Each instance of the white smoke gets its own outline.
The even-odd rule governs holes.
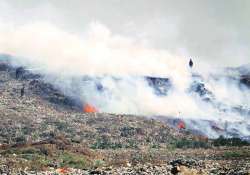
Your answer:
[[[194,106],[188,96],[184,96],[181,102],[179,99],[174,102],[174,96],[169,96],[170,100],[160,99],[152,94],[152,89],[147,86],[144,81],[140,80],[131,84],[135,79],[134,77],[150,76],[170,78],[176,88],[176,94],[182,93],[183,96],[184,92],[188,87],[190,79],[190,72],[187,64],[188,60],[182,57],[174,55],[165,50],[158,50],[151,48],[147,48],[140,43],[133,41],[133,39],[117,35],[112,35],[108,28],[98,22],[93,22],[82,39],[73,34],[67,33],[60,29],[48,23],[34,23],[21,26],[12,30],[7,30],[1,33],[0,52],[14,55],[18,64],[38,69],[44,74],[53,75],[64,88],[63,81],[66,81],[73,76],[105,76],[128,77],[117,83],[113,84],[112,80],[104,79],[104,86],[107,85],[114,95],[111,100],[111,102],[103,111],[124,113],[129,112],[139,114],[167,114],[167,111],[173,111],[168,114],[174,115],[177,114],[179,109],[184,108],[176,106],[185,106],[185,101]],[[91,103],[95,103],[95,101],[103,101],[98,98],[98,100],[94,100],[97,93],[95,91],[91,96],[89,90],[87,99],[91,98]],[[140,106],[140,102],[145,102],[145,104]],[[89,87],[84,87],[85,91]],[[118,107],[119,104],[124,107]],[[169,107],[166,109],[167,103]]]
[[[96,22],[91,24],[84,37],[80,38],[74,34],[67,33],[52,25],[47,23],[34,23],[21,26],[12,30],[11,29],[1,33],[1,43],[0,47],[2,53],[8,53],[23,58],[22,63],[43,68],[47,72],[53,73],[66,72],[66,74],[81,75],[115,75],[119,76],[124,75],[150,75],[162,77],[174,77],[173,81],[176,83],[177,87],[183,88],[187,83],[187,79],[189,76],[188,68],[186,64],[187,60],[172,54],[164,50],[158,50],[146,48],[141,44],[130,38],[126,38],[118,35],[112,35],[108,28]]]
[[[192,72],[188,65],[189,58],[182,55],[177,55],[166,49],[158,49],[145,45],[145,40],[136,39],[119,34],[115,34],[106,26],[99,22],[93,21],[82,30],[82,35],[71,33],[49,22],[34,22],[19,24],[13,24],[2,19],[0,22],[0,52],[14,56],[13,62],[17,65],[22,65],[28,68],[38,70],[40,73],[45,75],[45,80],[51,83],[57,87],[64,93],[81,101],[92,104],[97,107],[100,112],[121,113],[153,116],[151,115],[177,116],[183,119],[200,119],[220,121],[243,121],[249,125],[249,118],[233,111],[232,106],[242,106],[249,109],[250,103],[250,93],[248,89],[240,89],[237,82],[224,78],[215,79],[211,78],[211,74],[219,76],[217,70],[212,66],[206,65],[198,68],[195,61],[195,72],[203,75],[206,88],[212,92],[217,100],[229,106],[229,110],[224,111],[219,110],[213,105],[203,101],[196,95],[188,93],[188,89],[192,81]],[[157,96],[145,80],[143,76],[149,76],[167,78],[173,83],[173,87],[167,96]],[[101,93],[96,87],[95,80],[102,84],[104,89]],[[241,135],[250,135],[250,131],[243,125]],[[91,78],[91,80],[83,80],[86,76]]]
[[[94,85],[81,85],[81,94],[83,99],[100,107],[100,111],[119,113],[131,113],[147,115],[162,115],[175,116],[180,112],[187,117],[207,118],[212,116],[217,119],[217,115],[213,108],[209,109],[207,103],[203,108],[201,103],[186,93],[186,91],[191,82],[191,72],[188,66],[188,59],[172,54],[165,50],[159,50],[145,47],[142,43],[137,42],[130,38],[118,35],[113,35],[111,31],[105,26],[97,22],[90,24],[83,37],[81,38],[76,35],[66,32],[48,23],[36,23],[26,24],[10,30],[1,33],[0,52],[10,54],[16,56],[18,64],[40,69],[42,74],[52,75],[54,78],[50,82],[58,83],[58,86],[70,92],[72,83],[68,86],[65,85],[65,81],[69,81],[72,77],[88,76],[97,77],[111,76],[122,77],[122,81],[115,82],[110,78],[103,78],[101,83],[111,91],[109,95],[105,94],[100,94],[94,90]],[[234,85],[227,86],[226,82],[210,82],[207,79],[208,88],[215,93],[217,99],[236,105],[244,102],[244,94]],[[170,78],[173,83],[174,89],[169,96],[160,98],[153,93],[152,88],[148,86],[144,80],[134,77],[141,77],[144,76],[150,76]],[[230,102],[228,98],[239,101],[234,102]],[[232,90],[236,98],[232,98]]]

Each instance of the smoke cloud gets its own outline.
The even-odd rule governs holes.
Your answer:
[[[71,14],[66,15],[65,22],[59,12],[65,12],[65,1],[54,1],[36,4],[32,1],[23,5],[18,0],[10,3],[4,1],[0,3],[0,10],[2,14],[0,20],[0,53],[13,55],[13,64],[25,66],[31,70],[45,75],[45,81],[50,82],[65,94],[85,103],[92,103],[101,112],[134,114],[151,116],[156,115],[181,117],[183,119],[191,119],[236,122],[241,122],[240,129],[240,135],[249,136],[250,132],[247,128],[250,124],[248,113],[244,114],[235,112],[235,108],[250,109],[250,92],[248,88],[239,86],[238,81],[231,79],[224,75],[224,69],[218,70],[215,65],[206,64],[216,62],[220,67],[222,63],[233,64],[239,64],[246,63],[249,54],[246,48],[249,44],[245,38],[249,38],[249,33],[245,33],[244,27],[250,24],[240,24],[242,28],[238,29],[235,25],[237,19],[244,20],[244,14],[239,13],[239,9],[246,13],[241,4],[233,7],[234,3],[230,0],[226,5],[227,9],[212,10],[211,7],[222,7],[219,2],[210,1],[203,4],[197,1],[192,1],[192,5],[188,5],[191,9],[186,9],[179,1],[169,7],[163,6],[169,3],[159,0],[153,6],[151,1],[147,3],[138,0],[132,3],[125,4],[121,1],[111,1],[105,5],[105,13],[99,6],[95,6],[91,3],[83,1],[87,7],[92,7],[85,13],[93,14],[93,18],[89,17],[83,18],[83,12],[70,11]],[[154,89],[145,81],[145,76],[169,78],[172,85],[167,96],[159,96],[154,93]],[[202,100],[198,94],[188,92],[194,80],[193,75],[198,75],[202,77],[200,81],[205,84],[207,90],[211,92],[212,103]],[[199,56],[200,59],[196,60],[193,70],[188,67],[189,55]],[[225,20],[231,8],[235,8],[238,18],[232,18],[233,22]],[[111,20],[108,12],[104,17],[108,9],[117,13],[117,9],[122,10],[117,15],[123,24],[119,25],[119,20],[112,14]],[[75,18],[81,27],[68,27],[76,25],[69,20],[80,16],[84,19]],[[144,15],[138,15],[137,6],[145,3],[141,10]],[[132,17],[124,16],[128,9],[132,9]],[[19,19],[20,9],[28,9]],[[154,19],[147,16],[148,10],[152,11]],[[78,9],[79,1],[69,9]],[[203,128],[207,123],[199,123],[196,127]],[[235,125],[230,126],[232,130],[239,127]],[[215,135],[210,129],[206,130],[213,136]],[[31,19],[24,19],[34,14]],[[193,10],[198,10],[196,16]],[[230,22],[231,28],[226,28]],[[244,0],[245,4],[248,8],[248,3]],[[238,33],[244,33],[244,37]],[[46,13],[41,14],[44,9]]]
[[[170,77],[177,90],[182,92],[189,86],[190,72],[187,65],[188,60],[182,57],[174,55],[165,50],[159,50],[146,47],[130,38],[112,34],[109,29],[100,23],[95,22],[90,24],[85,36],[81,39],[73,34],[67,33],[50,24],[44,23],[34,23],[21,26],[13,30],[7,30],[2,34],[0,47],[2,52],[16,56],[15,64],[23,65],[40,70],[44,74],[52,75],[64,79],[74,76],[97,76],[136,77],[141,76]],[[141,88],[145,87],[144,83],[142,87],[138,84],[131,85],[129,78],[125,78],[123,82],[114,85],[106,79],[103,82],[109,86],[119,86],[112,89],[119,89],[119,92],[115,92],[117,95],[125,89],[131,89],[129,93],[134,91],[137,92]],[[139,101],[143,101],[143,92],[140,96]],[[125,104],[129,99],[123,99]],[[152,90],[148,90],[148,93],[152,94]],[[130,86],[137,87],[132,90]],[[118,110],[121,112],[126,112],[126,110]],[[158,106],[160,111],[160,100]],[[136,97],[131,94],[127,94],[130,96]],[[147,101],[151,101],[149,96]]]
[[[250,54],[249,47],[250,36],[249,32],[250,24],[249,20],[250,12],[250,2],[246,0],[237,1],[233,0],[204,0],[206,1],[192,0],[189,1],[181,0],[174,1],[170,0],[158,0],[154,1],[148,0],[130,0],[126,1],[116,0],[105,1],[97,0],[87,1],[89,0],[75,0],[69,3],[67,0],[46,0],[39,2],[32,0],[0,0],[1,17],[7,22],[11,22],[17,24],[31,23],[39,21],[46,21],[51,23],[72,33],[76,33],[81,36],[87,25],[93,21],[97,21],[108,26],[109,29],[116,34],[121,34],[142,42],[155,48],[159,48],[187,56],[194,57],[196,64],[200,64],[205,61],[214,66],[237,66],[248,63]]]

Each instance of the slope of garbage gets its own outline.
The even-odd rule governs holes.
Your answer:
[[[195,116],[195,118],[189,118],[180,112],[175,116],[167,116],[151,115],[147,117],[156,119],[165,122],[175,129],[179,129],[178,124],[183,122],[184,128],[194,134],[197,134],[212,138],[216,138],[222,135],[226,137],[238,137],[250,141],[250,125],[249,121],[250,115],[250,109],[248,104],[237,104],[231,105],[224,101],[217,99],[214,93],[207,85],[204,77],[196,73],[193,73],[190,86],[187,90],[187,94],[193,98],[198,99],[203,106],[207,106],[214,109],[222,116],[232,115],[235,116],[235,120],[232,120],[233,117],[223,120],[212,117],[215,120],[199,118],[199,116]],[[105,77],[98,77],[84,76],[77,80],[82,82],[71,85],[64,89],[65,88],[60,87],[61,83],[54,83],[54,84],[44,80],[44,75],[38,73],[34,73],[34,70],[29,70],[28,68],[11,65],[7,60],[1,62],[0,69],[7,71],[10,75],[13,78],[28,82],[29,83],[22,88],[25,88],[26,95],[30,94],[34,94],[48,101],[59,108],[63,107],[80,112],[101,112],[97,107],[91,104],[92,102],[77,96],[81,92],[78,86],[84,85],[88,88],[88,84],[95,89],[93,96],[100,96],[100,98],[107,96],[112,96],[109,87],[105,87],[104,81]],[[249,65],[236,68],[226,68],[222,74],[213,74],[209,75],[209,78],[216,82],[220,82],[221,80],[231,82],[240,89],[247,89],[247,92],[250,91],[250,80]],[[162,78],[156,77],[147,76],[142,77],[151,89],[154,94],[160,98],[167,96],[171,93],[173,86],[170,78]],[[120,77],[109,77],[115,82],[120,81]],[[2,58],[8,58],[8,56],[0,56]],[[237,121],[238,115],[242,118]],[[86,93],[92,89],[86,89]],[[70,91],[67,90],[71,87]],[[20,84],[20,90],[22,89]]]
[[[145,116],[141,117],[133,115],[117,115],[105,113],[97,113],[90,105],[91,110],[87,111],[84,110],[84,104],[70,97],[66,96],[62,92],[52,85],[43,81],[43,75],[31,73],[27,69],[20,67],[15,67],[5,62],[1,62],[0,69],[0,174],[7,174],[122,174],[166,174],[189,173],[195,174],[224,173],[239,173],[248,174],[250,169],[249,160],[249,147],[247,143],[235,140],[244,146],[237,151],[237,147],[213,147],[213,141],[204,136],[204,133],[197,132],[193,135],[186,122],[180,123],[179,119],[171,119],[161,122],[160,116],[156,120]],[[169,87],[171,86],[169,80],[147,77],[148,81],[153,84],[158,84],[157,81],[163,81]],[[163,96],[166,91],[164,91],[158,94]],[[159,86],[156,91],[162,90]],[[234,166],[236,161],[239,166]],[[173,120],[178,120],[174,124]]]

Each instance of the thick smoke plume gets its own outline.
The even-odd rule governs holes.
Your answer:
[[[158,50],[144,47],[143,44],[133,41],[133,39],[117,35],[113,35],[104,25],[95,22],[91,24],[85,35],[82,39],[72,34],[67,33],[50,24],[44,23],[34,23],[18,27],[13,30],[7,30],[1,33],[1,53],[7,53],[15,56],[15,64],[23,65],[33,69],[39,70],[42,73],[48,75],[48,80],[52,78],[57,78],[53,82],[61,83],[61,87],[66,87],[65,83],[69,78],[85,76],[104,77],[108,76],[121,77],[123,81],[114,83],[111,78],[105,78],[103,83],[112,89],[116,95],[124,94],[120,102],[114,103],[111,105],[114,111],[117,111],[115,104],[122,104],[123,108],[118,111],[126,113],[125,106],[133,106],[132,108],[137,108],[137,104],[129,105],[131,98],[138,98],[138,102],[143,101],[151,101],[155,98],[152,93],[151,89],[146,89],[145,82],[139,79],[133,83],[134,77],[150,76],[161,77],[170,77],[178,92],[182,94],[189,84],[190,72],[187,63],[188,60],[170,53],[164,50]],[[160,101],[164,100],[160,98],[157,102],[157,114],[165,108]],[[149,113],[145,110],[150,106],[149,104],[140,109],[141,113]],[[179,112],[172,106],[169,110],[175,111],[175,114]],[[94,91],[92,97],[98,96]],[[73,87],[67,87],[66,90],[69,89]],[[176,103],[171,100],[171,104]],[[138,113],[135,109],[133,113]],[[99,101],[101,99],[90,102]],[[145,95],[147,92],[149,96]],[[153,110],[151,113],[155,113]],[[137,82],[140,84],[135,84]]]
[[[112,92],[107,100],[118,100],[111,104],[107,111],[112,112],[120,112],[127,113],[126,107],[131,113],[147,114],[175,115],[182,111],[184,116],[194,116],[201,117],[201,114],[206,115],[207,112],[203,112],[193,98],[186,93],[191,81],[191,71],[188,65],[188,59],[172,54],[165,50],[159,50],[145,47],[141,43],[133,41],[133,39],[117,35],[113,35],[108,28],[96,22],[91,24],[83,38],[77,36],[66,32],[48,23],[35,23],[23,25],[18,27],[13,30],[6,30],[1,33],[1,53],[6,53],[15,56],[14,60],[15,64],[23,65],[47,75],[47,80],[53,82],[58,83],[59,87],[65,88],[65,91],[70,91],[73,77],[78,77],[80,82],[82,76],[98,77],[102,77],[101,80],[105,87],[107,86]],[[174,88],[169,96],[160,98],[152,93],[152,88],[148,87],[143,79],[137,77],[149,76],[170,78],[175,88]],[[237,97],[232,100],[238,100],[238,105],[245,100],[239,99],[245,96],[241,91],[232,85],[228,86],[226,81],[222,82],[210,82],[211,89],[220,100],[231,102],[225,99],[231,97],[232,91]],[[90,83],[82,88],[83,92],[90,88],[92,90],[85,92],[89,99],[93,103],[100,101],[99,97]],[[113,82],[112,77],[122,78],[122,81]],[[119,110],[118,103],[123,107]],[[70,80],[69,85],[66,83]]]
[[[241,108],[249,110],[250,106],[250,92],[248,88],[239,86],[238,81],[228,78],[224,70],[220,71],[213,66],[210,66],[204,63],[204,66],[194,64],[194,69],[191,69],[188,65],[189,58],[185,56],[174,53],[167,49],[159,49],[145,44],[145,40],[126,36],[121,34],[114,33],[108,27],[101,23],[96,21],[89,23],[83,31],[81,35],[69,32],[49,22],[32,21],[28,23],[14,24],[3,19],[0,19],[0,53],[11,55],[13,64],[20,66],[24,66],[30,70],[44,75],[44,80],[51,83],[62,91],[66,95],[74,98],[84,103],[90,103],[101,112],[133,114],[151,116],[159,116],[178,117],[182,119],[211,120],[221,122],[237,122],[237,125],[230,125],[231,129],[240,128],[240,135],[246,136],[250,136],[250,130],[246,127],[250,126],[249,113],[240,112],[236,112],[234,108]],[[160,96],[155,94],[154,90],[145,79],[145,76],[167,78],[169,79],[172,85],[166,96]],[[194,93],[190,93],[190,88],[194,82],[194,75],[199,75],[196,81],[202,82],[211,93],[209,97],[213,103],[203,99],[198,95]],[[205,128],[206,123],[201,122],[194,127]],[[207,130],[211,136],[216,136],[209,130]]]

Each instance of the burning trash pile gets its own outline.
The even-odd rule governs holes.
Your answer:
[[[10,66],[5,60],[0,67],[9,71],[17,79],[30,80],[30,88],[39,95],[55,104],[62,104],[86,113],[95,113],[102,112],[106,113],[129,114],[144,115],[156,118],[153,116],[160,116],[167,118],[167,122],[179,130],[188,130],[203,135],[214,138],[223,135],[229,137],[237,137],[248,138],[250,134],[249,123],[250,110],[244,100],[250,93],[247,83],[242,82],[242,78],[232,80],[233,84],[231,88],[235,91],[235,87],[242,90],[237,92],[240,97],[240,104],[230,104],[233,99],[223,100],[217,91],[221,88],[228,88],[220,81],[232,81],[226,77],[222,77],[218,75],[210,75],[208,78],[192,72],[190,85],[184,92],[175,90],[176,83],[172,78],[168,78],[147,76],[130,76],[124,77],[120,76],[77,76],[63,77],[55,75],[42,75],[39,70],[36,74],[32,68]],[[173,114],[181,112],[181,117]],[[218,87],[218,89],[213,89],[213,86]],[[178,121],[173,124],[177,117]],[[225,91],[231,89],[224,89]],[[5,54],[3,57],[6,58]]]
[[[214,121],[217,123],[230,123],[227,130],[230,137],[236,133],[241,136],[246,137],[250,135],[249,123],[250,113],[250,100],[249,76],[248,67],[241,67],[229,69],[225,68],[217,69],[210,67],[207,72],[196,68],[200,66],[195,61],[195,60],[172,54],[166,50],[148,48],[141,44],[129,39],[127,40],[123,37],[114,35],[107,27],[101,24],[95,23],[90,25],[90,27],[86,34],[85,40],[80,39],[76,36],[66,33],[52,25],[48,25],[45,31],[38,35],[31,35],[32,31],[36,33],[40,26],[39,24],[25,25],[20,29],[11,30],[8,36],[25,36],[20,38],[19,42],[26,43],[27,47],[22,47],[15,42],[7,38],[3,38],[0,53],[7,53],[1,56],[2,59],[8,58],[11,65],[17,69],[14,75],[18,78],[22,77],[27,79],[32,78],[28,72],[38,76],[32,83],[37,92],[54,103],[59,103],[63,102],[66,106],[74,106],[80,111],[88,113],[97,113],[132,114],[152,117],[157,116],[163,116],[167,118],[177,118],[178,111],[182,113],[182,119],[185,124],[181,124],[176,127],[184,129],[191,125],[193,130],[199,130],[211,137],[218,137],[223,131],[206,123],[201,121]],[[53,45],[60,45],[60,51],[53,49]],[[54,98],[49,98],[46,94],[54,93]],[[53,41],[52,45],[47,44],[48,39]],[[189,121],[199,121],[195,124]],[[35,42],[37,43],[37,47],[33,47]]]

